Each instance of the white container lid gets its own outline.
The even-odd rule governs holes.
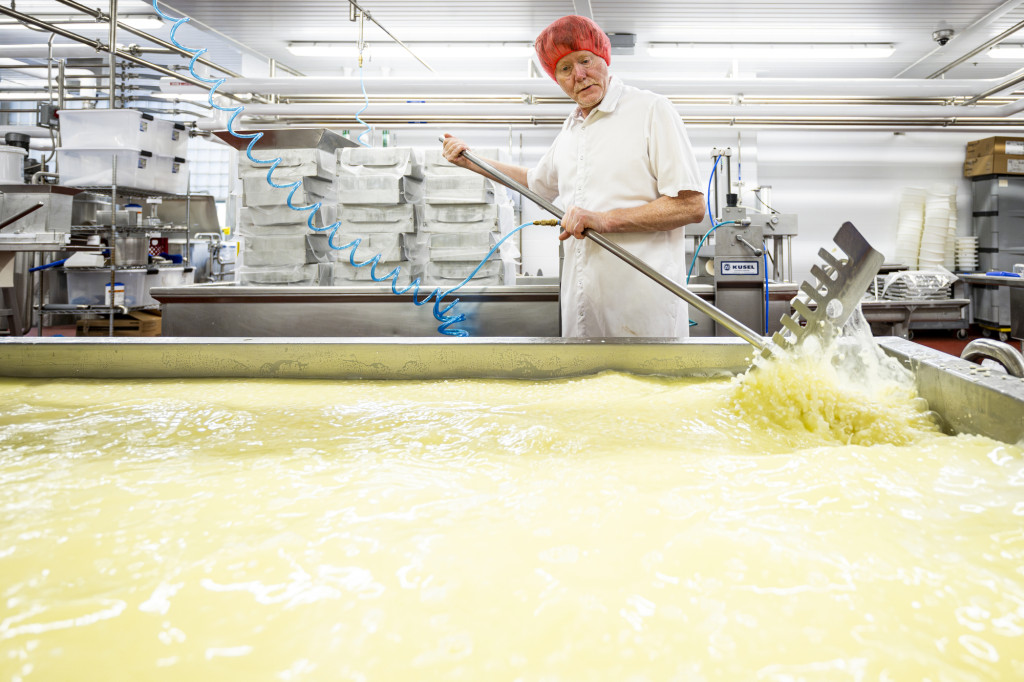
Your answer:
[[[8,145],[0,145],[0,152],[14,154],[22,156],[27,156],[27,152],[24,148]]]

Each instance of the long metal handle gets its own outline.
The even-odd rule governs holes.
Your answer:
[[[734,334],[745,340],[759,350],[765,349],[770,344],[768,340],[726,313],[704,300],[682,285],[662,275],[636,256],[592,229],[586,228],[582,234],[629,265],[699,310]],[[495,168],[467,150],[462,155],[508,187],[520,193],[560,219],[564,218],[564,211],[531,190]]]
[[[44,206],[44,202],[38,202],[37,204],[22,211],[16,215],[1,222],[0,223],[0,230],[36,211]]]

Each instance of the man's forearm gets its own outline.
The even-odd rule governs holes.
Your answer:
[[[630,208],[614,209],[606,213],[607,222],[602,232],[625,232],[668,231],[685,225],[702,222],[705,213],[703,193],[688,190],[675,197],[663,196],[644,205]]]
[[[481,160],[487,163],[500,172],[508,176],[523,186],[527,186],[527,168],[499,162],[481,157]],[[473,163],[471,163],[465,167],[485,177],[501,182],[500,180]]]

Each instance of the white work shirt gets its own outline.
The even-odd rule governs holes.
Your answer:
[[[537,166],[527,172],[528,187],[565,210],[572,205],[594,211],[641,206],[663,196],[675,197],[684,190],[703,192],[699,170],[684,126],[672,103],[660,95],[626,85],[613,75],[603,101],[584,118],[579,108],[565,121],[561,131]],[[567,337],[688,337],[689,321],[686,303],[589,239],[564,240],[565,257],[561,283],[562,336]],[[662,274],[678,283],[685,283],[685,232],[681,228],[665,231],[603,234]]]

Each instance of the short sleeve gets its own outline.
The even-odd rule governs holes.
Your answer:
[[[558,180],[554,162],[554,151],[556,145],[552,144],[548,149],[536,166],[527,171],[527,187],[549,201],[554,201],[558,195]]]
[[[679,114],[669,100],[659,96],[651,110],[648,135],[649,155],[653,171],[655,175],[659,194],[673,197],[684,191],[694,191],[704,193],[704,189],[696,159],[686,131]]]

